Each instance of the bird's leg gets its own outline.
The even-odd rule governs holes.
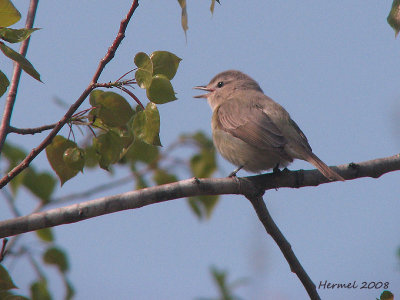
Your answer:
[[[228,177],[236,177],[237,172],[241,170],[243,167],[244,166],[239,166],[239,167],[229,174]]]
[[[281,172],[281,170],[279,168],[279,163],[277,163],[277,164],[273,169],[273,173],[276,174],[280,174]]]

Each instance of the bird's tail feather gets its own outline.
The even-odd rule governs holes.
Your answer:
[[[345,179],[330,168],[314,154],[310,153],[308,158],[307,156],[307,161],[314,165],[326,178],[332,181],[345,181]]]

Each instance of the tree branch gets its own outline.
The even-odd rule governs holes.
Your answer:
[[[316,186],[329,182],[317,169],[293,171],[286,170],[279,173],[271,173],[241,178],[188,179],[173,183],[152,187],[88,201],[81,203],[37,213],[0,222],[0,238],[6,237],[49,227],[76,222],[110,213],[130,209],[136,209],[141,207],[166,201],[198,195],[215,195],[232,194],[253,195],[255,186],[262,190],[276,189],[284,187],[289,188],[296,188],[308,186]],[[352,163],[332,168],[347,180],[365,177],[371,177],[376,178],[386,173],[400,169],[400,155],[372,160],[359,163]]]
[[[237,181],[231,178],[223,178],[219,179],[189,179],[164,185],[147,188],[116,195],[109,197],[105,197],[76,204],[60,208],[53,209],[43,212],[34,213],[29,215],[0,222],[0,238],[54,226],[76,222],[102,215],[124,210],[138,208],[152,204],[164,202],[170,200],[197,195],[236,194],[241,194]],[[252,185],[251,181],[241,180],[240,186],[249,189],[248,185]]]
[[[307,186],[317,186],[329,181],[317,170],[308,170],[290,171],[286,169],[279,173],[272,173],[242,178],[230,178],[200,179],[194,178],[168,184],[152,187],[88,201],[64,207],[36,213],[0,222],[0,238],[6,237],[50,227],[77,222],[106,214],[129,209],[135,209],[149,205],[176,199],[199,195],[242,194],[250,200],[259,218],[266,230],[273,238],[281,250],[289,264],[292,272],[296,274],[312,299],[320,299],[314,284],[297,259],[290,245],[272,219],[262,198],[261,194],[266,190],[284,187],[297,188]],[[348,180],[364,177],[371,177],[376,178],[386,173],[400,169],[400,155],[394,156],[357,163],[352,163],[335,167],[335,171],[343,177]]]
[[[260,220],[267,232],[274,240],[280,249],[288,263],[292,272],[295,273],[302,283],[311,299],[321,300],[317,292],[316,287],[300,263],[293,251],[291,246],[282,233],[276,224],[273,220],[263,200],[262,196],[254,196],[248,196],[248,198],[252,204]]]
[[[41,133],[41,132],[55,128],[57,126],[57,122],[53,124],[40,126],[41,127],[31,128],[18,128],[11,126],[9,126],[9,133],[15,133],[24,135],[31,134]]]
[[[126,28],[133,14],[138,6],[138,0],[133,0],[132,4],[125,18],[121,22],[119,31],[115,39],[104,57],[100,62],[91,82],[76,101],[69,109],[62,119],[57,124],[44,140],[26,156],[24,160],[14,168],[0,180],[0,188],[4,187],[6,184],[22,171],[29,166],[33,159],[49,145],[53,139],[61,129],[68,121],[94,88],[97,81],[108,62],[114,57],[116,51],[124,37]]]
[[[304,170],[295,171],[295,172],[285,169],[277,174],[269,174],[271,173],[247,177],[252,180],[261,188],[265,190],[280,188],[284,187],[291,188],[297,188],[309,186],[316,186],[331,182],[321,174],[317,169],[304,171]],[[352,163],[340,165],[336,167],[331,165],[332,169],[347,180],[351,180],[364,177],[378,178],[384,174],[394,171],[400,170],[400,154],[388,157],[375,159],[358,163]]]
[[[12,76],[10,88],[5,105],[3,116],[0,127],[0,153],[2,149],[6,138],[9,131],[10,122],[14,106],[19,83],[21,74],[21,68],[18,63],[14,63],[13,75]],[[31,0],[30,5],[27,16],[25,28],[30,29],[33,27],[34,20],[36,13],[38,2],[38,0]],[[28,49],[30,37],[21,43],[21,46],[19,52],[21,55],[25,57]]]
[[[125,32],[128,24],[132,16],[136,9],[139,5],[138,0],[133,0],[130,10],[128,12],[126,17],[121,22],[119,31],[115,39],[104,58],[100,61],[98,68],[92,80],[92,84],[98,83],[97,82],[104,68],[108,63],[114,56],[117,49],[124,38],[125,36]]]
[[[8,240],[7,238],[3,239],[2,244],[2,246],[0,252],[0,263],[4,260],[6,253],[7,255],[6,247]]]

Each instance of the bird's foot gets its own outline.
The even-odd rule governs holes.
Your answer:
[[[277,175],[281,173],[281,170],[279,168],[279,162],[273,169],[273,174],[276,174]]]
[[[243,167],[244,166],[239,166],[239,167],[229,174],[228,177],[237,177],[237,175],[236,175],[238,171],[240,171]]]

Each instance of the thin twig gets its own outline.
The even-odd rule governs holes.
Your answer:
[[[15,133],[24,135],[31,134],[35,134],[40,133],[44,131],[53,129],[57,126],[58,122],[53,124],[45,125],[39,127],[33,128],[18,128],[11,126],[9,126],[9,133]],[[93,109],[93,107],[86,109],[75,114],[71,116],[72,120],[71,123],[73,124],[82,125],[86,125],[86,123],[81,122],[80,118],[84,118],[84,115],[89,111]]]
[[[126,28],[133,14],[138,6],[138,0],[133,0],[131,7],[126,16],[121,22],[119,31],[111,46],[108,50],[104,58],[100,62],[91,82],[76,101],[69,109],[62,119],[57,124],[44,140],[26,156],[24,160],[13,169],[0,180],[0,188],[4,187],[6,184],[22,171],[27,168],[34,158],[46,148],[61,129],[70,119],[71,117],[95,87],[97,81],[105,67],[114,56],[116,51],[124,37]]]
[[[7,239],[3,239],[3,248],[2,253],[4,254],[0,254],[0,262],[3,260],[6,253],[11,253],[13,248],[17,241],[23,235],[15,235],[17,236],[13,236],[9,242]],[[21,214],[16,206],[14,199],[10,193],[7,189],[1,189],[2,193],[6,200],[11,210],[15,217],[17,217],[21,216]],[[5,247],[7,243],[8,242],[8,246],[6,251]]]
[[[120,28],[116,38],[115,39],[108,51],[106,55],[101,61],[97,70],[92,80],[92,84],[98,83],[97,82],[103,70],[106,65],[114,56],[117,49],[124,38],[125,36],[125,32],[128,24],[132,16],[136,9],[139,5],[138,0],[134,0],[129,11],[128,11],[127,15],[125,19],[121,21]]]
[[[14,106],[19,83],[21,74],[21,68],[18,63],[14,63],[14,68],[10,87],[5,105],[3,116],[0,127],[0,153],[2,149],[8,133],[9,133],[9,129],[12,113]],[[35,17],[38,3],[38,0],[31,0],[30,5],[27,16],[25,28],[32,29]],[[30,37],[21,43],[21,46],[19,52],[21,55],[25,57],[28,49]]]
[[[41,133],[41,132],[55,128],[57,125],[57,123],[53,123],[55,124],[51,124],[38,127],[34,128],[18,128],[11,126],[9,126],[9,133],[15,133],[25,135],[30,134],[34,135],[33,134]]]
[[[7,238],[4,238],[2,242],[2,247],[0,251],[0,262],[2,262],[4,260],[5,256],[7,253],[6,248],[5,250],[8,240]]]
[[[126,88],[122,86],[120,87],[116,87],[120,89],[129,95],[135,100],[138,105],[140,105],[143,110],[145,110],[144,106],[143,105],[139,99],[138,99],[136,95],[135,95]]]
[[[119,78],[115,81],[117,82],[121,80],[121,79],[130,73],[136,70],[138,68],[134,68],[136,69],[133,69],[129,71],[124,74]]]
[[[41,280],[46,279],[45,273],[40,266],[33,256],[33,255],[30,250],[22,246],[22,253],[26,255],[37,275]]]
[[[1,192],[5,198],[6,200],[6,201],[10,207],[11,210],[15,217],[17,217],[21,216],[21,214],[15,204],[15,201],[13,197],[7,189],[2,189]]]
[[[131,175],[124,177],[111,182],[105,183],[99,185],[89,189],[83,192],[77,193],[73,193],[68,195],[53,199],[49,202],[48,201],[48,205],[57,203],[57,204],[87,197],[100,192],[123,185],[127,183],[132,183],[133,181],[133,177],[134,176]]]

